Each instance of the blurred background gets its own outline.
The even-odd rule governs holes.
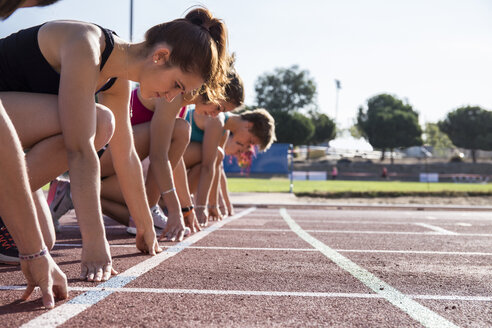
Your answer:
[[[448,174],[478,175],[484,179],[491,174],[492,152],[492,63],[492,2],[488,0],[414,0],[410,1],[356,0],[342,1],[308,0],[304,1],[278,0],[265,1],[251,0],[244,2],[220,0],[196,1],[136,0],[61,0],[50,7],[21,9],[0,24],[0,38],[22,29],[55,19],[72,19],[93,22],[116,31],[122,38],[136,42],[142,41],[146,30],[156,24],[184,16],[189,8],[195,5],[204,5],[228,25],[230,51],[236,54],[236,67],[246,86],[246,108],[264,107],[276,117],[278,142],[294,145],[295,170],[332,172],[333,166],[337,166],[339,179],[346,173],[380,172],[389,165],[441,165],[429,171]],[[422,168],[414,172],[409,167],[414,179],[418,179]],[[450,163],[471,164],[448,168]],[[402,168],[401,177],[408,173]],[[391,169],[389,175],[398,171]]]

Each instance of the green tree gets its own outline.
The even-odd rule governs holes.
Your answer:
[[[385,152],[388,148],[392,153],[395,148],[415,146],[422,145],[422,130],[418,122],[418,113],[414,111],[411,105],[403,103],[400,99],[388,94],[381,94],[370,98],[367,102],[367,111],[362,107],[359,108],[357,119],[357,127],[362,134],[374,148],[381,149],[382,153],[381,161],[385,159]],[[390,161],[393,163],[393,156]]]
[[[315,129],[314,133],[311,138],[310,143],[315,144],[326,142],[331,140],[335,138],[336,134],[336,123],[326,115],[321,113],[315,112],[311,112],[311,119]]]
[[[435,154],[439,156],[443,155],[447,149],[455,148],[452,142],[447,135],[440,130],[437,123],[426,123],[424,131],[425,139],[424,137],[425,144],[432,146]]]
[[[465,106],[457,109],[447,114],[445,120],[438,122],[438,125],[441,130],[448,135],[455,146],[471,150],[473,162],[476,163],[476,150],[492,150],[492,112],[477,106]]]
[[[311,120],[311,119],[300,113],[295,112],[291,114],[286,112],[275,112],[271,114],[275,120],[275,129],[277,138],[277,142],[284,143],[290,143],[294,145],[304,145],[308,143],[315,131],[315,127]]]
[[[276,68],[273,73],[266,73],[258,78],[255,84],[256,100],[258,107],[263,107],[272,113],[277,112],[294,112],[303,109],[311,109],[316,107],[315,101],[316,91],[316,83],[310,76],[308,70],[301,70],[295,65],[289,68]]]

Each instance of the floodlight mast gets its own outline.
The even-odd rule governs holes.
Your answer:
[[[336,96],[335,113],[335,122],[337,121],[338,113],[339,95],[339,91],[341,88],[341,84],[340,80],[336,79],[335,78],[336,90]]]
[[[130,37],[129,35],[130,42],[133,42],[133,0],[130,0]]]

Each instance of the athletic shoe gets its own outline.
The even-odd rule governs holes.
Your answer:
[[[19,253],[16,245],[12,237],[8,231],[0,216],[0,264],[17,265],[20,263],[19,257]]]
[[[128,234],[135,235],[137,234],[137,230],[136,226],[132,217],[130,215],[129,221],[129,225],[126,230]],[[159,227],[157,227],[154,215],[153,213],[154,223],[154,227],[158,229],[164,230],[166,225],[167,225],[167,217],[163,216],[164,220],[165,220],[165,224],[162,229]],[[184,237],[186,237],[190,235],[191,233],[191,231],[189,227],[185,227],[184,232]],[[157,232],[156,230],[156,234],[161,234]],[[151,212],[154,213],[154,211]]]
[[[54,179],[50,184],[50,188],[48,194],[48,202],[56,232],[60,232],[60,226],[59,219],[70,210],[74,208],[73,205],[70,193],[70,182],[64,180]]]
[[[136,226],[132,217],[130,215],[129,220],[129,225],[126,230],[128,234],[135,235],[137,234],[137,230]]]
[[[157,229],[163,230],[166,228],[168,219],[164,214],[160,208],[158,204],[150,209],[151,211],[152,216],[154,224],[154,227]]]

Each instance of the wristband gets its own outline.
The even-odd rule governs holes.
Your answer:
[[[190,211],[194,209],[194,206],[192,205],[189,206],[181,208],[182,213],[185,213]]]
[[[166,191],[162,192],[161,193],[162,196],[168,193],[174,192],[175,190],[174,186],[173,188],[170,189]]]
[[[193,211],[193,208],[190,209],[190,210],[183,213],[183,217],[185,218],[190,215]]]
[[[195,205],[195,208],[207,208],[207,205]]]
[[[45,256],[48,254],[48,250],[46,246],[40,251],[40,252],[28,255],[25,255],[19,254],[19,259],[22,260],[32,260],[40,257]]]
[[[213,208],[217,208],[217,205],[208,205],[208,208],[213,209]]]

